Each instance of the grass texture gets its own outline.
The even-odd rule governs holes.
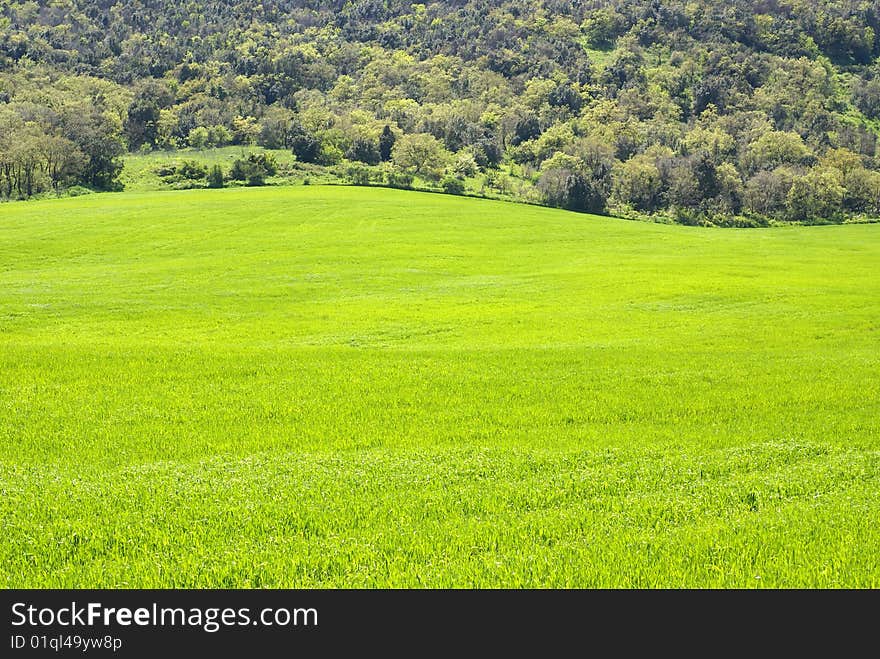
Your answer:
[[[701,587],[876,588],[880,581],[880,225],[721,230],[630,222],[508,203],[384,189],[297,187],[97,195],[0,206],[0,587]]]

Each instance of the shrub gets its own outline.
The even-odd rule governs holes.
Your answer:
[[[395,188],[408,189],[412,187],[414,178],[412,174],[405,172],[394,170],[387,172],[387,184],[391,187]]]
[[[253,153],[248,156],[248,160],[253,163],[264,171],[266,176],[272,176],[276,174],[278,170],[277,162],[274,156],[269,153]]]
[[[153,170],[156,175],[163,178],[167,178],[175,175],[177,170],[175,164],[165,164],[157,165]]]
[[[194,181],[202,180],[206,178],[208,173],[207,167],[193,160],[185,160],[177,169],[177,173],[180,178],[185,180]]]
[[[445,193],[449,194],[460,195],[464,194],[465,190],[465,183],[463,179],[449,176],[443,179],[441,185]]]
[[[182,179],[171,183],[170,182],[169,187],[173,190],[185,190],[201,188],[204,186],[200,183],[192,180]]]
[[[153,170],[157,175],[161,177],[166,184],[175,185],[177,184],[203,180],[208,176],[208,171],[207,167],[193,160],[186,160],[178,164],[176,163],[168,163],[159,165]]]
[[[67,189],[66,194],[71,197],[76,197],[94,193],[91,189],[79,185],[75,185]]]
[[[314,163],[318,162],[321,151],[321,143],[315,135],[308,131],[300,125],[296,124],[291,129],[291,135],[289,139],[292,152],[299,162]]]
[[[207,176],[207,188],[220,188],[224,187],[224,177],[222,169],[219,164],[215,164],[210,169]]]
[[[337,164],[343,159],[344,155],[340,148],[332,144],[322,144],[320,150],[317,163],[325,166],[329,166]]]
[[[381,156],[378,141],[363,137],[359,137],[354,139],[345,154],[346,158],[353,161],[359,161],[371,165],[375,165],[380,162]]]
[[[576,211],[599,213],[605,209],[606,195],[602,181],[590,178],[580,171],[550,168],[541,175],[537,188],[546,204]]]
[[[371,173],[368,168],[360,165],[351,165],[344,169],[343,177],[353,184],[362,186],[369,185],[371,177]]]
[[[240,158],[235,160],[230,171],[230,179],[238,181],[243,181],[249,186],[259,186],[264,185],[266,177],[273,175],[277,172],[277,163],[272,155],[264,153],[256,154],[252,153],[245,158]]]

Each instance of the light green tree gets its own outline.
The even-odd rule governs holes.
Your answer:
[[[790,219],[797,221],[809,222],[828,221],[836,219],[841,214],[845,190],[841,184],[839,173],[828,168],[815,167],[805,175],[795,180],[788,194],[787,205]]]
[[[612,173],[612,197],[615,202],[633,207],[638,210],[651,212],[657,209],[661,203],[662,181],[660,172],[652,158],[644,155],[636,156],[625,162],[616,165]]]
[[[189,145],[194,148],[200,150],[206,148],[210,143],[210,132],[206,127],[200,126],[194,129],[189,133],[188,140]]]
[[[404,170],[420,176],[436,179],[441,176],[444,167],[449,158],[449,154],[438,140],[431,135],[422,133],[403,135],[395,144],[392,153],[392,159],[395,165]]]

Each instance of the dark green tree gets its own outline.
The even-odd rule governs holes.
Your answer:
[[[396,139],[394,134],[389,125],[386,124],[383,129],[379,139],[378,147],[380,160],[384,162],[391,160],[392,152]]]

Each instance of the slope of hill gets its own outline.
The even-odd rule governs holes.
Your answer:
[[[517,204],[410,192],[327,186],[97,195],[5,206],[0,230],[0,585],[7,587],[610,586],[877,587],[880,456],[880,330],[880,226],[861,225],[732,232],[621,221]]]

